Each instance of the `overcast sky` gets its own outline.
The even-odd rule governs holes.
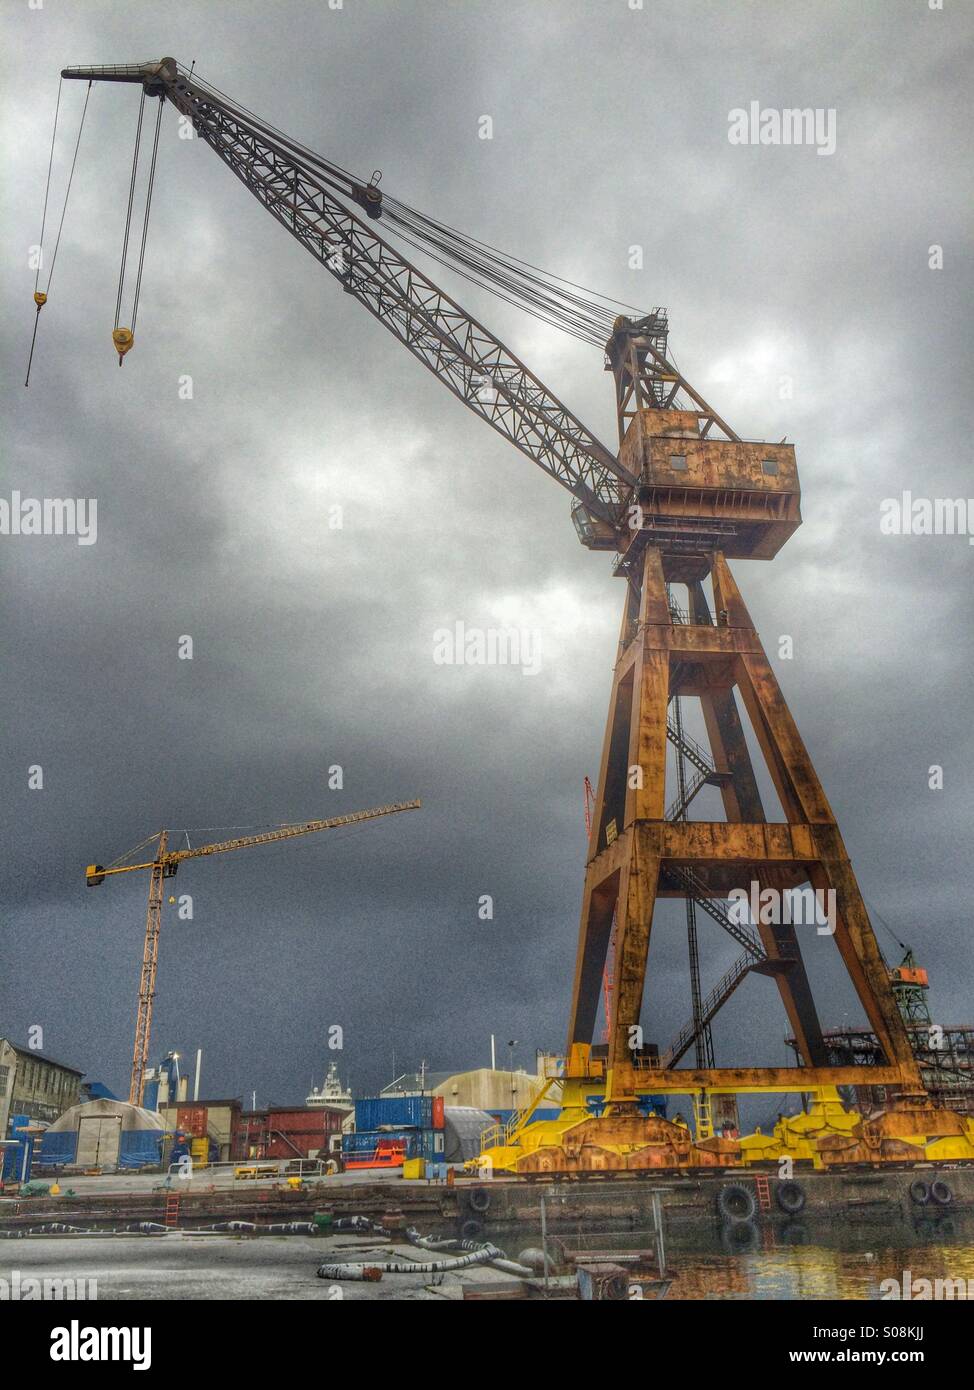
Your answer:
[[[596,777],[623,591],[607,560],[578,546],[564,490],[470,414],[299,247],[201,142],[180,140],[171,107],[164,118],[135,348],[120,372],[110,340],[139,89],[94,86],[49,304],[42,315],[30,391],[22,388],[33,313],[29,248],[37,242],[60,67],[174,56],[288,133],[364,177],[381,168],[384,191],[519,256],[637,306],[667,306],[679,366],[743,436],[797,442],[805,524],[774,562],[734,568],[839,820],[866,898],[930,968],[937,1019],[972,1023],[972,547],[964,536],[881,536],[879,503],[888,496],[971,497],[971,8],[956,0],[837,3],[493,3],[107,3],[6,3],[3,397],[7,496],[98,498],[97,544],[61,537],[0,537],[4,579],[4,893],[0,1033],[20,1043],[39,1022],[47,1051],[126,1094],[148,881],[139,873],[85,889],[84,865],[112,860],[162,825],[216,840],[237,828],[330,815],[421,796],[422,812],[184,866],[171,890],[193,895],[194,921],[164,920],[151,1057],[203,1048],[203,1093],[295,1102],[325,1070],[329,1025],[345,1029],[340,1068],[363,1091],[424,1060],[437,1071],[488,1064],[491,1031],[505,1063],[564,1045],[584,862],[583,776]],[[598,350],[551,331],[443,271],[444,286],[487,322],[606,443],[615,445],[611,385]],[[714,1026],[718,1062],[783,1063],[786,1023],[771,981],[748,979]],[[453,622],[539,630],[543,669],[435,666],[432,634]],[[836,150],[729,144],[728,112],[749,105],[834,109]],[[665,912],[651,952],[646,1035],[665,1044],[689,1014],[683,917]],[[811,970],[828,1024],[859,1019],[828,942],[810,941]],[[48,223],[58,218],[85,87],[65,83]],[[699,925],[705,992],[737,949],[706,919]],[[494,921],[478,920],[480,895],[493,895]],[[177,659],[180,636],[193,636],[194,660]],[[794,659],[777,659],[782,634],[794,637]],[[331,765],[343,766],[344,789],[328,789]],[[929,789],[930,766],[944,767],[944,789]]]

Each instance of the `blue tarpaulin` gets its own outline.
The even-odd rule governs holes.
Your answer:
[[[163,1130],[130,1130],[122,1133],[120,1140],[119,1167],[128,1169],[160,1165]]]
[[[41,1150],[39,1162],[43,1165],[58,1166],[63,1166],[74,1162],[76,1155],[78,1135],[76,1131],[47,1132],[43,1135],[41,1141]]]

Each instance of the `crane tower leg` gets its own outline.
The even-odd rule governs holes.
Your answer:
[[[817,929],[803,915],[797,929],[787,911],[789,889],[834,894],[832,929],[841,959],[884,1054],[888,1084],[910,1093],[921,1090],[911,1047],[891,993],[882,960],[838,826],[723,554],[675,558],[649,543],[642,557],[641,585],[629,581],[589,845],[569,1035],[569,1056],[578,1059],[591,1042],[612,913],[616,911],[616,984],[607,1062],[607,1100],[624,1106],[642,1091],[680,1079],[704,1087],[725,1081],[731,1069],[660,1071],[640,1049],[639,1016],[654,982],[647,965],[656,898],[688,898],[687,874],[699,899],[725,900],[732,889],[776,889],[784,920],[753,923],[766,959],[754,968],[773,977],[798,1043],[808,1084],[843,1084],[837,1069],[828,1067],[821,1029],[799,944],[799,934]],[[698,697],[712,753],[725,817],[721,822],[666,818],[667,707],[674,696]],[[785,822],[767,822],[734,691],[738,690],[784,812]],[[740,1084],[773,1084],[788,1069],[733,1066]],[[685,615],[671,609],[666,585],[686,582],[690,603]],[[718,621],[712,619],[701,582],[710,577]]]

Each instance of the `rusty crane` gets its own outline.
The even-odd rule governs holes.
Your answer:
[[[64,69],[64,79],[136,84],[146,99],[170,103],[257,199],[333,278],[468,408],[571,493],[573,522],[583,546],[608,553],[624,591],[621,629],[588,846],[565,1075],[600,1079],[609,1115],[630,1113],[640,1092],[740,1089],[801,1090],[862,1080],[851,1068],[830,1065],[795,925],[790,920],[739,922],[727,909],[728,894],[751,883],[784,894],[803,888],[836,894],[834,940],[878,1045],[873,1081],[901,1094],[922,1092],[918,1071],[839,827],[732,572],[731,560],[771,560],[800,523],[800,489],[793,445],[743,440],[673,364],[665,310],[619,314],[620,306],[474,240],[382,193],[377,178],[360,180],[280,131],[169,57],[153,63]],[[605,446],[510,349],[402,254],[392,239],[417,247],[470,280],[603,350],[615,390],[618,449]],[[665,897],[687,903],[693,1016],[660,1064],[638,1040],[655,904]],[[755,972],[773,980],[796,1041],[801,1067],[713,1066],[709,1023],[744,978]],[[695,909],[713,920],[743,951],[736,965],[704,996],[698,977]],[[591,1046],[613,921],[615,942],[607,1059],[594,1058]],[[783,820],[768,820],[745,734],[742,705],[782,807]],[[722,819],[690,820],[691,803],[705,785],[720,791]],[[699,700],[709,749],[689,737],[682,723],[680,701]],[[676,751],[676,786],[667,776],[668,745]],[[691,1046],[696,1048],[695,1066],[674,1065]]]

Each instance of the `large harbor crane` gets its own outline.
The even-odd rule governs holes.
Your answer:
[[[169,832],[164,829],[149,837],[108,867],[90,863],[86,870],[86,884],[90,887],[100,886],[106,878],[137,871],[150,871],[149,888],[129,1096],[130,1104],[141,1105],[144,1090],[157,971],[164,882],[176,874],[181,864],[189,860],[254,846],[280,842],[304,835],[356,824],[420,807],[421,801],[392,804],[333,818],[286,824],[258,834],[176,850],[169,849]],[[123,862],[141,852],[154,841],[155,850],[151,859],[130,863]]]
[[[572,518],[582,545],[614,555],[613,571],[625,584],[622,624],[588,847],[565,1076],[601,1080],[608,1118],[633,1119],[639,1093],[731,1089],[799,1090],[861,1082],[852,1069],[830,1066],[796,930],[788,912],[743,924],[722,906],[732,892],[754,886],[786,903],[797,889],[837,901],[830,931],[878,1044],[873,1081],[899,1095],[922,1094],[917,1067],[838,825],[727,561],[772,558],[801,522],[794,446],[743,440],[678,370],[669,351],[666,310],[620,314],[618,304],[473,239],[381,192],[378,176],[361,180],[283,133],[169,57],[151,63],[63,69],[62,79],[138,85],[144,102],[170,103],[278,222],[357,300],[465,405],[572,494]],[[393,236],[539,318],[602,348],[614,385],[619,449],[606,447],[509,348],[400,252]],[[695,1067],[660,1066],[641,1041],[640,1022],[655,904],[666,897],[688,904],[693,1017],[670,1057],[696,1047]],[[708,1029],[715,1012],[752,970],[773,978],[797,1043],[801,1067],[713,1066]],[[698,907],[745,950],[738,965],[705,997],[697,979],[696,921],[690,907]],[[598,1058],[591,1047],[611,934],[615,942],[607,1059]],[[737,701],[742,702],[784,817],[768,820]],[[679,700],[698,699],[710,748],[691,740],[681,720]],[[724,818],[691,820],[687,807],[706,785],[719,792]],[[678,755],[677,796],[666,800],[668,746]],[[131,330],[115,327],[116,350],[132,348]]]

